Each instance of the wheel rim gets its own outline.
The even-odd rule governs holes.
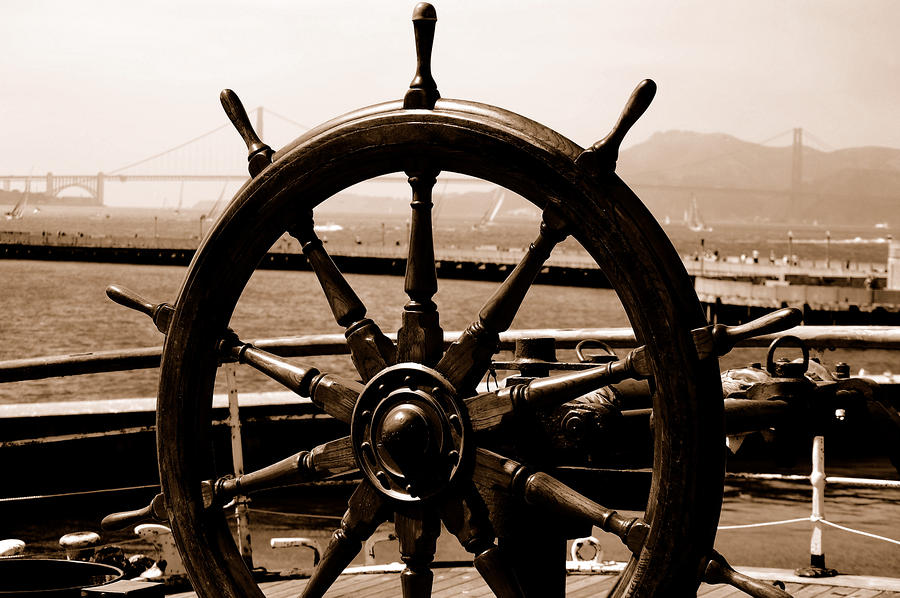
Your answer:
[[[686,593],[698,585],[713,542],[720,507],[723,476],[721,391],[715,358],[698,360],[689,331],[706,324],[684,268],[661,229],[640,201],[613,173],[596,174],[574,163],[583,149],[536,122],[490,106],[451,100],[439,100],[433,111],[404,110],[399,102],[363,109],[308,132],[277,155],[274,163],[242,189],[196,253],[178,298],[163,353],[157,424],[161,482],[169,504],[174,535],[196,589],[202,595],[260,595],[236,550],[221,514],[203,510],[199,484],[208,461],[206,437],[217,358],[216,344],[253,269],[290,223],[341,189],[379,175],[416,168],[422,162],[439,169],[475,176],[508,188],[541,207],[556,210],[571,227],[571,233],[593,257],[618,293],[639,340],[647,344],[657,389],[654,401],[655,441],[653,478],[646,518],[652,529],[640,559],[632,561],[615,595],[650,596],[665,588],[668,594]]]

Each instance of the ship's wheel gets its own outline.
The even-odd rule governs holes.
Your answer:
[[[613,594],[617,596],[693,595],[709,563],[721,504],[724,470],[722,395],[716,356],[698,356],[691,330],[707,325],[689,279],[668,238],[639,199],[614,172],[619,142],[651,101],[656,86],[648,80],[639,85],[610,136],[586,150],[542,125],[511,112],[478,103],[440,98],[429,65],[436,13],[430,5],[420,3],[414,14],[418,61],[416,76],[403,100],[361,109],[314,128],[277,153],[257,139],[235,94],[223,91],[223,103],[250,148],[251,179],[239,192],[197,251],[177,299],[164,348],[158,406],[158,458],[171,527],[196,591],[203,597],[262,595],[238,553],[221,509],[209,508],[232,495],[293,480],[312,480],[358,468],[362,479],[303,596],[322,596],[379,524],[393,517],[407,569],[401,575],[404,597],[430,596],[435,538],[442,522],[475,557],[475,566],[498,596],[535,595],[517,581],[522,574],[497,545],[485,494],[491,493],[553,513],[589,521],[620,537],[634,554]],[[645,350],[642,363],[623,362],[535,385],[479,394],[474,390],[488,369],[501,332],[505,331],[553,247],[570,234],[588,251],[614,287]],[[620,377],[652,376],[654,447],[652,482],[644,518],[630,520],[602,507],[604,496],[583,496],[519,455],[498,453],[491,439],[507,418],[555,406]],[[543,211],[543,220],[527,255],[454,343],[445,349],[434,294],[437,288],[431,225],[431,190],[440,171],[475,176],[520,194]],[[410,238],[405,289],[409,297],[396,343],[383,334],[314,235],[312,210],[334,194],[368,178],[406,172],[412,189]],[[207,484],[211,399],[217,366],[223,358],[247,363],[313,401],[348,426],[346,436],[316,447],[297,446],[298,455],[238,479]],[[231,314],[250,276],[271,247],[286,231],[300,240],[347,340],[360,381],[349,380],[281,359],[238,340],[228,329]]]

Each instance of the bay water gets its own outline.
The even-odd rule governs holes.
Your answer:
[[[103,290],[111,283],[127,286],[154,301],[173,301],[186,271],[185,267],[0,260],[0,360],[162,345],[162,337],[145,315],[120,307],[107,299]],[[235,311],[231,326],[245,339],[317,333],[340,333],[314,276],[309,272],[259,271],[254,274]],[[535,285],[530,290],[512,328],[627,327],[628,322],[613,290]],[[77,400],[155,396],[158,373],[157,369],[62,378],[0,385],[0,403]],[[745,565],[799,567],[808,563],[809,522],[718,533],[717,548],[734,562]],[[810,488],[781,482],[739,483],[727,485],[722,524],[748,523],[805,517],[809,512]],[[896,491],[829,488],[825,516],[836,523],[900,539],[900,502]],[[720,247],[723,255],[786,253],[788,246],[785,228],[768,224],[756,226],[739,225],[698,233],[676,228],[669,233],[680,252],[689,255],[703,237],[703,247]],[[793,253],[800,247],[812,259],[832,258],[884,263],[887,251],[885,230],[830,231],[827,241],[820,226],[790,231]],[[827,564],[844,572],[900,576],[900,546],[828,528],[825,543]],[[369,315],[387,332],[398,330],[405,297],[402,277],[350,275],[346,276],[367,307]],[[461,330],[475,318],[480,308],[498,285],[491,283],[441,279],[436,300],[444,330]],[[121,229],[143,235],[155,224],[145,213],[137,213],[131,220],[116,212],[107,219],[99,209],[94,219],[73,220],[51,214],[31,223],[11,222],[5,228],[19,230],[26,226],[46,230],[109,230],[109,220],[121,220]],[[332,247],[343,242],[380,244],[398,242],[406,234],[403,220],[384,223],[369,220],[335,227],[328,233]],[[900,369],[896,353],[885,351],[841,351],[821,354],[823,362],[846,361],[855,373],[860,368],[876,372]],[[488,236],[490,246],[525,247],[537,231],[535,223],[512,223]],[[468,223],[446,223],[436,227],[435,238],[442,244],[472,244]],[[244,391],[278,390],[276,383],[241,367],[238,387]],[[763,349],[739,349],[722,360],[723,369],[764,359]],[[312,358],[313,364],[324,371],[352,375],[348,357]],[[197,219],[173,218],[167,229],[190,235]],[[618,541],[602,537],[606,558],[625,558]],[[885,477],[892,472],[879,466]]]

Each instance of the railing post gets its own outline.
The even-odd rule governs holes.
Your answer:
[[[237,365],[232,363],[223,365],[228,393],[228,401],[229,413],[228,422],[231,434],[232,461],[235,476],[241,476],[244,472],[241,430],[236,375]],[[244,495],[238,495],[235,499],[235,510],[238,548],[243,559],[249,568],[253,568],[248,498]]]
[[[824,436],[815,436],[813,440],[812,459],[812,472],[810,478],[812,489],[812,510],[811,514],[813,525],[810,546],[810,566],[824,568],[825,564],[824,552],[822,540],[824,530],[821,520],[824,516],[824,500],[826,480],[824,468]]]
[[[826,568],[823,544],[823,536],[824,526],[822,522],[824,515],[826,479],[825,468],[825,443],[824,436],[818,435],[813,438],[812,455],[812,470],[810,476],[810,481],[812,488],[812,504],[811,519],[813,526],[810,543],[810,566],[796,571],[797,575],[805,577],[825,577],[837,575],[837,570]]]

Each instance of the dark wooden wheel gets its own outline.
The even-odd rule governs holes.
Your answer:
[[[160,475],[175,539],[196,590],[202,596],[261,596],[237,551],[218,505],[237,494],[358,469],[362,476],[342,520],[302,596],[322,597],[380,523],[393,518],[405,568],[400,577],[403,598],[428,598],[432,588],[431,564],[441,521],[474,556],[474,565],[496,595],[503,597],[562,596],[565,587],[559,552],[548,542],[522,551],[523,524],[550,527],[541,515],[592,524],[618,536],[634,556],[613,593],[617,596],[680,596],[694,593],[710,561],[722,494],[724,463],[721,390],[716,357],[699,355],[691,331],[706,324],[681,261],[648,211],[614,172],[617,150],[626,131],[647,107],[656,87],[648,81],[639,85],[612,133],[587,151],[534,121],[490,106],[440,98],[429,67],[436,12],[424,2],[413,11],[418,65],[405,100],[369,107],[324,124],[275,154],[257,137],[235,95],[224,91],[222,102],[248,146],[251,181],[241,189],[194,257],[172,314],[163,355],[157,422]],[[592,256],[613,285],[644,348],[618,363],[497,391],[475,394],[498,345],[498,335],[509,327],[528,290],[555,245],[571,234]],[[546,471],[547,459],[533,456],[527,435],[509,437],[505,420],[549,409],[625,377],[652,377],[654,432],[653,478],[644,517],[628,519],[569,487]],[[543,210],[542,226],[525,256],[456,341],[445,350],[435,297],[437,289],[431,222],[431,191],[441,170],[475,176],[515,191]],[[360,181],[404,171],[412,188],[409,250],[404,288],[408,296],[396,345],[380,330],[315,235],[311,212],[320,202]],[[297,238],[324,290],[336,321],[342,326],[361,383],[286,361],[241,341],[228,328],[230,316],[250,276],[271,245],[286,231]],[[348,435],[314,447],[298,447],[298,454],[236,479],[209,481],[208,426],[216,367],[223,357],[251,365],[349,425]],[[513,527],[504,523],[506,507],[533,509]]]
[[[303,452],[242,483],[262,485],[279,471],[306,478],[357,468],[364,474],[342,523],[310,583],[307,596],[321,595],[360,549],[361,543],[379,523],[393,516],[407,568],[402,577],[405,596],[428,596],[435,537],[439,518],[475,556],[475,565],[498,595],[520,595],[513,568],[503,563],[478,487],[492,486],[539,507],[587,519],[617,534],[636,552],[614,594],[618,596],[690,595],[695,592],[710,557],[720,509],[724,466],[721,390],[716,357],[699,358],[690,331],[706,323],[684,268],[666,236],[640,201],[604,162],[585,158],[585,150],[536,122],[494,107],[456,100],[438,100],[433,109],[407,109],[398,101],[356,111],[308,132],[284,149],[239,192],[195,256],[178,297],[163,354],[157,424],[160,473],[174,535],[197,592],[204,597],[261,595],[236,549],[221,511],[207,508],[200,486],[208,474],[210,409],[215,372],[223,353],[257,367],[350,424],[347,437]],[[486,372],[499,333],[506,329],[548,252],[567,232],[580,242],[611,281],[645,350],[653,384],[654,451],[652,483],[644,521],[628,521],[599,507],[604,497],[584,497],[537,469],[486,449],[493,427],[489,413],[508,409],[516,397],[475,395],[475,384]],[[430,227],[430,189],[439,170],[476,176],[516,192],[544,210],[545,218],[532,249],[457,342],[444,351],[433,294],[436,289]],[[312,234],[311,209],[337,192],[363,180],[393,172],[407,172],[413,189],[411,245],[406,282],[409,298],[396,348],[379,330]],[[337,321],[347,328],[348,345],[364,385],[293,365],[227,336],[231,312],[252,273],[271,245],[287,230],[299,238],[326,291]],[[565,384],[539,392],[541,405],[566,401]]]

